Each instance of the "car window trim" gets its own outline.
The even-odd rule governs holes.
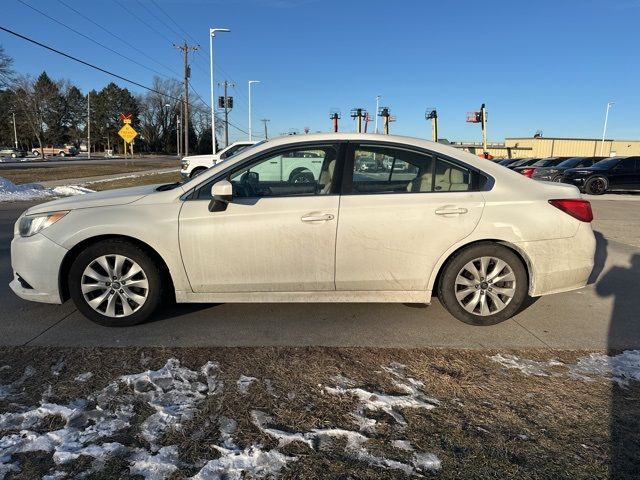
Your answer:
[[[487,173],[473,166],[463,162],[448,155],[418,147],[410,146],[394,142],[373,141],[349,141],[344,163],[343,176],[341,184],[341,195],[376,195],[405,194],[421,194],[434,193],[436,194],[453,193],[448,191],[434,191],[435,177],[435,166],[438,159],[445,161],[474,173],[472,183],[472,188],[466,192],[480,192],[492,190],[495,180],[493,177]],[[355,152],[360,146],[383,147],[395,148],[419,154],[432,156],[434,160],[431,167],[432,171],[432,186],[430,192],[410,192],[406,191],[380,192],[353,192],[353,179],[355,156]],[[484,186],[481,185],[481,178],[484,177]]]
[[[197,198],[197,193],[209,183],[225,179],[234,173],[250,164],[278,153],[287,151],[292,149],[306,149],[321,146],[333,146],[337,147],[337,155],[330,193],[323,196],[340,194],[337,181],[342,181],[342,164],[344,163],[347,141],[338,139],[326,141],[314,141],[306,143],[282,145],[273,147],[269,149],[248,157],[241,162],[225,169],[213,176],[208,178],[191,189],[180,198],[184,201],[210,201],[210,199],[202,198]],[[288,195],[269,197],[242,197],[245,198],[288,198],[314,196],[319,196],[316,194],[306,194],[304,195]]]

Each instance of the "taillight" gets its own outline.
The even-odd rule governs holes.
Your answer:
[[[590,203],[589,201],[580,199],[556,199],[552,200],[549,200],[549,203],[559,209],[577,219],[584,222],[591,222],[593,219],[593,215]]]
[[[535,170],[535,168],[525,168],[520,171],[521,174],[529,178],[531,178]]]

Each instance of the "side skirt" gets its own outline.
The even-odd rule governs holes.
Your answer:
[[[292,292],[232,292],[210,293],[199,293],[176,291],[176,302],[181,303],[327,303],[331,302],[352,303],[420,303],[429,304],[431,299],[431,291],[314,291]]]

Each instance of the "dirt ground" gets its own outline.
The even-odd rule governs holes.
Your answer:
[[[578,360],[588,358],[589,352],[534,350],[509,352],[426,349],[315,348],[183,348],[76,349],[20,347],[0,350],[0,432],[0,461],[12,462],[7,478],[31,479],[58,472],[58,478],[71,478],[81,473],[89,478],[142,478],[140,471],[172,452],[175,457],[157,478],[183,479],[200,473],[200,478],[368,479],[429,478],[456,479],[571,479],[640,478],[640,382],[616,383],[602,375],[577,375],[572,369]],[[107,435],[83,441],[83,445],[119,445],[119,450],[100,463],[89,450],[63,463],[55,448],[20,452],[8,450],[10,443],[32,436],[60,437],[62,432],[77,429],[72,417],[57,414],[43,415],[20,426],[9,418],[42,405],[65,405],[80,409],[99,408],[91,415],[132,404],[129,424]],[[195,400],[192,412],[165,426],[150,440],[147,427],[155,412],[166,412],[179,387],[166,379],[187,378]],[[144,372],[155,381],[137,379],[125,385],[122,376]],[[262,468],[244,464],[246,455],[262,455]],[[510,353],[526,360],[523,369],[509,368]],[[227,465],[226,476],[205,476],[221,465]],[[136,460],[142,453],[155,455],[153,462]],[[94,419],[93,427],[84,426],[83,434],[100,423]]]

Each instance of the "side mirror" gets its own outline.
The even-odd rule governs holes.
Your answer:
[[[233,186],[228,180],[221,180],[212,185],[211,190],[212,199],[209,204],[209,212],[225,211],[227,207],[228,203],[232,202],[233,198]]]

